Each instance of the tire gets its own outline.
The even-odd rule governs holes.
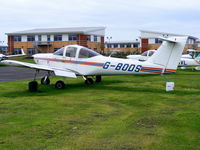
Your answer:
[[[38,89],[38,85],[37,81],[31,81],[30,83],[29,81],[28,87],[30,92],[36,92]]]
[[[94,82],[92,78],[88,78],[85,80],[85,84],[90,85],[94,83]]]
[[[64,89],[65,87],[65,83],[62,81],[60,80],[56,82],[55,87],[55,88],[60,89]]]
[[[50,80],[49,77],[48,77],[45,77],[41,78],[41,84],[45,85],[49,85],[50,84]],[[46,78],[46,80],[44,79]]]
[[[96,82],[101,82],[102,80],[102,79],[101,75],[97,75],[96,78]]]

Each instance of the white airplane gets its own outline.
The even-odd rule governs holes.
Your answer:
[[[0,54],[0,61],[4,60],[8,58],[21,56],[25,56],[26,55],[23,50],[22,48],[21,50],[21,54],[12,55],[8,55]]]
[[[140,55],[141,54],[135,55],[131,55],[125,56],[129,59],[136,59],[140,61],[145,61],[150,57],[157,51],[155,50],[149,50],[144,52]]]
[[[189,54],[187,54],[183,56],[182,57],[180,63],[179,61],[179,66],[183,68],[184,69],[186,67],[195,66],[195,69],[198,70],[199,70],[199,67],[197,66],[200,66],[200,51],[190,51]]]
[[[86,84],[93,84],[93,80],[90,76],[96,76],[96,82],[101,82],[101,75],[119,75],[142,74],[157,74],[172,73],[176,72],[177,67],[180,60],[181,55],[186,43],[187,37],[172,37],[170,38],[162,38],[163,43],[157,51],[157,53],[147,60],[143,62],[136,60],[125,59],[109,57],[103,56],[96,52],[90,49],[80,46],[76,45],[72,45],[66,46],[58,50],[54,53],[37,54],[33,55],[34,60],[36,64],[22,62],[18,61],[10,60],[3,60],[2,63],[19,66],[20,65],[36,69],[35,78],[39,70],[45,70],[48,72],[53,72],[57,76],[76,78],[78,76],[82,76]],[[38,83],[34,80],[34,81],[29,82],[29,91],[37,91],[38,87]],[[49,78],[50,74],[49,73],[41,79],[41,84],[49,84],[50,82]],[[65,87],[64,81],[60,80],[55,83],[55,88],[61,89]]]
[[[189,54],[184,54],[182,55],[178,66],[183,68],[184,69],[185,67],[196,66],[200,66],[200,51],[193,51],[195,50],[191,51],[190,49]],[[141,61],[145,61],[149,59],[156,51],[157,50],[150,50],[146,51],[140,55],[128,55],[127,58],[129,59],[133,59]]]

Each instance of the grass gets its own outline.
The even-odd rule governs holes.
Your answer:
[[[200,79],[199,81],[200,72],[189,70],[180,70],[175,74],[166,76],[171,80],[175,82],[175,92],[165,92],[165,83],[161,77],[156,75],[148,76],[136,76],[132,75],[128,76],[109,76],[103,77],[103,82],[89,86],[85,86],[81,78],[75,79],[68,79],[64,82],[68,85],[64,90],[55,90],[53,84],[46,86],[40,85],[40,91],[36,93],[30,93],[27,89],[27,81],[4,82],[0,82],[0,149],[5,150],[15,149],[16,150],[103,150],[101,149],[110,150],[167,150],[171,149],[175,150],[195,150],[200,149],[200,90]],[[51,82],[54,83],[61,78],[53,77]]]

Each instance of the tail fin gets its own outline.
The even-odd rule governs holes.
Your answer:
[[[178,65],[180,61],[182,53],[184,49],[186,42],[188,38],[189,37],[172,37],[168,38],[159,38],[164,41],[163,42],[161,46],[158,49],[156,53],[147,60],[148,62],[153,63],[159,65],[161,65],[166,69],[162,71],[165,71],[167,73],[176,71]]]

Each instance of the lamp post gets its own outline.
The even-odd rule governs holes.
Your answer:
[[[112,38],[112,36],[108,36],[106,37],[108,41],[107,47],[108,49],[109,52],[110,50],[110,45],[111,47],[110,42]]]

